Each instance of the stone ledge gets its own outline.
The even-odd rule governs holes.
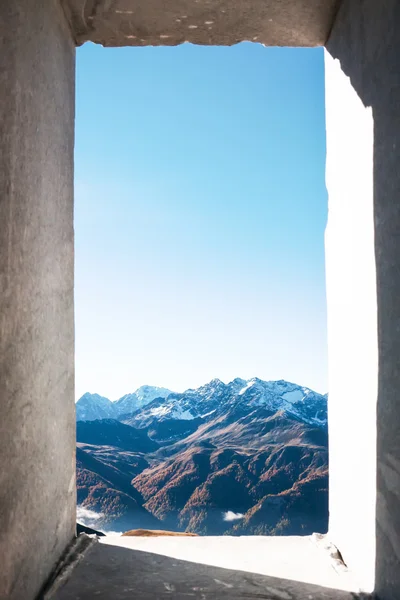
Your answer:
[[[88,600],[94,598],[112,598],[116,600],[127,600],[136,597],[142,600],[186,600],[190,597],[199,600],[242,600],[250,598],[263,598],[267,600],[343,600],[368,599],[369,595],[353,591],[346,591],[329,587],[330,583],[339,584],[342,575],[333,569],[327,554],[320,554],[322,548],[311,538],[246,538],[167,538],[125,538],[114,536],[107,536],[90,545],[70,576],[68,580],[64,579],[47,600]],[[302,579],[312,572],[320,575],[321,570],[329,574],[325,585],[317,585],[295,579],[310,559]],[[288,576],[271,576],[249,571],[253,560],[255,570],[263,563],[266,569],[273,570],[281,563],[280,573]],[[238,570],[204,564],[205,560],[228,564],[233,558],[246,569]],[[185,556],[186,560],[178,559],[177,554]],[[291,564],[294,559],[297,565]]]
[[[172,46],[188,42],[203,45],[231,45],[244,41],[252,41],[271,46],[319,46],[324,45],[328,37],[340,0],[243,0],[233,3],[229,0],[176,0],[168,2],[164,0],[92,0],[64,0],[66,12],[70,17],[77,45],[90,41],[107,46]]]

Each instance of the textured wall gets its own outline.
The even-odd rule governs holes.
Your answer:
[[[197,44],[213,45],[231,45],[243,41],[256,41],[267,45],[288,46],[315,46],[324,44],[329,34],[336,8],[340,0],[242,0],[235,2],[224,0],[151,0],[65,0],[65,6],[70,15],[76,39],[79,44],[89,41],[111,46],[177,45],[186,41]]]
[[[348,78],[341,69],[339,61],[325,53],[327,152],[328,223],[326,231],[326,267],[327,289],[329,367],[329,383],[330,517],[329,526],[331,539],[339,548],[345,560],[361,577],[363,586],[370,591],[374,587],[375,547],[376,450],[376,412],[378,367],[376,277],[374,246],[373,175],[373,122],[372,109],[364,106]]]
[[[55,0],[1,0],[0,5],[0,28],[2,40],[0,58],[0,455],[0,599],[29,600],[35,596],[74,533],[75,515],[75,425],[74,421],[73,220],[74,46],[60,4]]]
[[[327,45],[329,53],[340,61],[344,73],[349,76],[353,87],[365,107],[369,107],[373,117],[373,207],[377,293],[377,372],[376,525],[376,558],[375,565],[376,591],[381,600],[398,600],[400,587],[400,296],[400,38],[400,5],[398,0],[379,2],[375,0],[343,0],[331,37]],[[354,483],[336,490],[336,497],[343,496],[339,507],[331,506],[336,523],[341,514],[348,525],[347,531],[343,528],[337,541],[344,554],[350,548],[350,557],[353,562],[355,548],[363,556],[366,541],[370,545],[370,522],[366,523],[366,535],[356,539],[357,528],[351,526],[358,521],[357,504],[362,515],[364,504],[371,505],[372,493],[369,477],[365,482],[357,476],[359,448],[364,446],[363,437],[368,436],[374,442],[368,427],[364,430],[364,418],[369,425],[374,410],[372,400],[374,380],[368,370],[372,364],[369,360],[361,374],[372,382],[366,398],[361,393],[352,400],[359,410],[353,411],[352,430],[345,428],[341,437],[343,465],[346,453],[353,466]],[[370,335],[353,346],[354,364],[363,359],[365,352],[374,355],[371,321],[366,319],[365,326]],[[373,301],[371,287],[369,294],[360,298],[360,305],[354,308],[354,318],[357,323],[359,310],[363,311]],[[354,276],[359,277],[356,269],[366,267],[370,278],[372,270],[368,247],[366,258],[359,256],[359,265],[355,264]],[[359,177],[361,191],[368,188],[369,171],[365,170]],[[364,150],[353,155],[352,164],[357,172],[358,159],[364,160]],[[343,147],[351,142],[352,128],[348,138],[343,140]],[[343,341],[344,355],[348,354],[345,336]],[[342,403],[343,419],[346,415],[346,406]],[[371,347],[367,350],[361,346],[363,341]],[[361,211],[364,216],[368,209],[366,204]],[[356,493],[358,503],[350,499]],[[354,239],[353,248],[358,242],[358,234]],[[367,460],[370,455],[369,449],[365,449]],[[352,263],[354,254],[348,258]],[[369,204],[369,193],[365,201]],[[339,432],[339,421],[335,424]],[[349,520],[348,509],[352,511]]]

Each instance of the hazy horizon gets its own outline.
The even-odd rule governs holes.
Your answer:
[[[326,223],[324,78],[323,49],[265,48],[258,44],[243,43],[229,48],[192,46],[109,49],[87,44],[77,50],[77,86],[75,196],[76,270],[76,398],[89,390],[114,400],[146,384],[178,391],[199,387],[216,377],[227,383],[238,377],[248,380],[255,376],[266,381],[284,379],[322,393],[328,392],[324,255],[324,232]]]

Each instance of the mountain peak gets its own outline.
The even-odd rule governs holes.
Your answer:
[[[248,382],[247,381],[241,378],[236,378],[228,385],[244,385]]]
[[[109,401],[109,399],[100,395],[96,393],[86,392],[80,397],[78,401],[86,401],[91,400],[98,401],[105,400]]]
[[[213,378],[209,383],[209,384],[207,385],[216,387],[214,386],[226,385],[218,378]]]
[[[173,392],[166,388],[162,387],[146,385],[141,385],[134,393],[139,400],[143,400],[147,403],[151,401],[156,398],[165,398]]]
[[[254,377],[246,381],[238,377],[227,385],[217,377],[197,389],[191,389],[181,394],[174,393],[166,388],[144,385],[131,394],[127,394],[114,403],[98,394],[87,393],[77,402],[77,420],[91,420],[108,418],[131,421],[129,414],[135,422],[143,420],[160,421],[177,419],[181,421],[201,418],[207,420],[225,412],[232,407],[240,405],[242,410],[256,410],[281,411],[288,416],[315,426],[326,427],[327,419],[327,397],[319,394],[305,387],[284,380],[266,381]]]
[[[130,394],[125,395],[116,401],[115,405],[117,414],[119,416],[125,414],[131,414],[143,408],[154,400],[159,398],[164,399],[168,397],[172,393],[170,389],[155,386],[143,385],[134,392]]]
[[[107,398],[103,397],[98,394],[92,394],[87,392],[76,402],[76,418],[78,421],[89,420],[93,420],[107,418],[116,418],[116,416],[113,403]]]

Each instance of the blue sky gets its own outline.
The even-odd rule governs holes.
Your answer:
[[[183,45],[176,48],[143,48],[105,49],[88,43],[77,51],[77,90],[75,187],[76,281],[76,397],[90,390],[114,399],[144,384],[159,385],[178,391],[203,384],[216,376],[226,382],[236,378],[287,379],[326,393],[327,389],[326,324],[324,254],[324,233],[326,221],[324,89],[322,49],[281,49],[246,43],[229,48]]]

